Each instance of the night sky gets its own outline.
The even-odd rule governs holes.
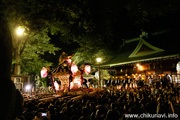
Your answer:
[[[180,22],[180,8],[177,0],[170,2],[166,0],[162,1],[164,0],[154,1],[155,0],[149,1],[143,0],[136,2],[131,1],[126,2],[122,1],[115,1],[117,0],[110,1],[104,0],[106,1],[96,1],[92,0],[87,6],[88,6],[91,13],[90,14],[86,16],[87,15],[81,16],[91,19],[94,23],[96,27],[94,31],[95,32],[103,36],[103,35],[108,39],[104,39],[104,44],[108,43],[107,48],[115,52],[122,43],[122,39],[130,39],[136,37],[137,37],[141,34],[142,30],[149,33],[150,34],[161,31],[169,29],[174,29],[179,30],[180,25],[179,20]],[[57,52],[55,56],[47,53],[43,56],[41,57],[43,58],[54,63],[57,63],[59,55],[64,51],[69,55],[74,54],[79,47],[80,47],[78,43],[72,41],[71,43],[66,43],[61,41],[60,39],[60,35],[54,35],[56,36],[51,36],[51,43],[52,43],[56,46],[61,48],[61,50]],[[111,31],[111,35],[109,37],[107,34],[108,31]],[[128,3],[132,6],[128,8]]]
[[[51,43],[55,45],[55,47],[59,47],[61,48],[60,50],[55,52],[56,53],[55,55],[51,54],[50,55],[47,51],[44,55],[41,56],[42,58],[51,62],[54,63],[54,67],[55,66],[57,65],[59,61],[59,57],[62,53],[63,52],[67,52],[65,53],[69,56],[75,53],[77,49],[79,46],[77,43],[73,42],[68,44],[63,42],[60,40],[59,41],[59,36],[57,35],[53,35],[55,36],[51,36]]]

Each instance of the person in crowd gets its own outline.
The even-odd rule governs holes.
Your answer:
[[[160,85],[161,80],[160,82],[160,76],[157,76],[156,83],[157,88],[159,88],[161,84]]]
[[[92,88],[94,86],[93,83],[93,79],[91,77],[89,80],[88,78],[89,88]],[[106,81],[106,83],[107,83],[107,82]]]
[[[167,86],[165,77],[163,76],[161,77],[162,87],[165,88]]]
[[[47,74],[48,72],[47,78],[49,82],[51,87],[53,88],[54,92],[55,94],[56,92],[54,84],[54,80],[52,74],[52,70],[51,72],[50,66],[47,66]]]
[[[111,120],[111,119],[115,120],[119,120],[120,116],[119,112],[116,107],[115,103],[111,103],[110,109],[108,111],[106,115],[106,116],[105,120]]]
[[[66,53],[64,52],[63,51],[59,58],[59,65],[63,63],[64,63],[65,60],[66,62],[67,57],[68,57]]]
[[[168,74],[165,74],[164,79],[164,80],[166,83],[166,85],[169,85],[170,83],[170,78]]]
[[[125,89],[126,82],[126,78],[123,78],[122,81],[123,86]]]
[[[108,87],[110,87],[112,82],[111,78],[109,79],[107,85],[108,83]]]
[[[125,80],[125,85],[128,85],[128,77],[126,75]]]
[[[114,79],[111,81],[113,87],[114,85],[115,87],[115,80]]]
[[[87,107],[84,107],[82,110],[82,116],[78,119],[81,120],[90,120],[89,111]]]
[[[85,86],[85,88],[88,88],[87,81],[86,79],[83,79],[83,86]]]

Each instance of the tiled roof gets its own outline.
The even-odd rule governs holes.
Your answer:
[[[146,61],[155,60],[164,58],[175,57],[180,55],[180,40],[178,37],[178,36],[180,32],[174,31],[170,31],[162,34],[160,34],[152,35],[148,38],[145,37],[141,38],[140,37],[131,39],[126,41],[124,45],[120,47],[120,48],[119,52],[115,55],[113,59],[112,59],[101,66],[109,67],[121,65],[126,64],[139,62]]]

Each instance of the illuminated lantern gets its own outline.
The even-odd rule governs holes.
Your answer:
[[[143,67],[141,66],[140,66],[137,68],[141,71],[143,71]]]
[[[78,70],[78,67],[74,64],[73,63],[71,67],[71,71],[74,75]]]
[[[43,78],[47,77],[47,70],[44,66],[41,71],[41,77]]]
[[[85,67],[85,73],[88,75],[91,71],[91,66],[87,65]]]
[[[68,64],[70,64],[72,60],[71,59],[67,59]]]
[[[59,88],[59,83],[58,85],[57,81],[54,82],[55,90],[57,90],[58,92]]]
[[[176,69],[179,74],[180,72],[180,61],[179,61],[176,66]]]

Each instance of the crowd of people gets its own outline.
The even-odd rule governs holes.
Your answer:
[[[52,94],[48,94],[44,93],[40,94],[31,94],[33,93],[29,94],[23,93],[21,92],[22,95],[24,99],[24,101],[26,101],[34,99],[42,99],[52,97]]]
[[[180,96],[180,90],[178,86],[173,84],[168,84],[165,86],[161,85],[159,86],[156,84],[152,84],[150,85],[145,85],[141,86],[139,85],[135,88],[132,87],[117,89],[114,87],[107,88],[102,90],[99,90],[90,95],[86,94],[82,98],[76,99],[72,99],[68,98],[64,99],[60,98],[58,99],[54,99],[50,101],[39,101],[38,99],[29,101],[25,101],[23,106],[21,110],[17,116],[17,120],[75,120],[122,120],[131,119],[124,116],[127,114],[141,114],[145,113],[154,114],[173,114],[180,115],[180,102],[179,104]],[[179,119],[179,117],[176,116],[176,119]]]
[[[121,78],[116,78],[116,79],[111,78],[107,80],[103,80],[105,81],[105,85],[108,87],[112,86],[116,86],[120,85],[124,87],[126,87],[126,85],[129,87],[133,87],[133,85],[137,84],[141,86],[145,85],[143,84],[148,85],[157,84],[159,88],[162,85],[164,87],[168,85],[168,84],[172,84],[173,82],[171,76],[167,74],[163,75],[165,76],[153,75],[148,75],[144,77],[140,76],[132,77],[134,76],[129,77],[131,76],[125,76]]]

